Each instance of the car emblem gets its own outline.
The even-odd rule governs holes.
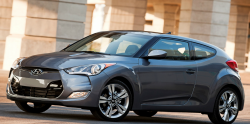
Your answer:
[[[30,74],[34,76],[37,76],[43,74],[43,70],[41,69],[34,69],[30,71]]]

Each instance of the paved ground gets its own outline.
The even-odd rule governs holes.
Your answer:
[[[0,124],[11,124],[15,123],[20,124],[26,124],[49,123],[68,123],[72,124],[74,123],[99,124],[103,124],[118,123],[116,122],[106,122],[97,120],[88,110],[84,110],[76,108],[71,108],[56,106],[54,106],[44,113],[40,114],[32,114],[23,112],[17,108],[13,101],[6,99],[5,90],[8,72],[0,70]],[[147,123],[152,123],[156,124],[163,123],[171,124],[194,123],[210,123],[208,116],[197,113],[180,113],[160,112],[153,117],[149,118],[136,116],[133,112],[130,112],[128,116],[123,120],[119,124],[138,123],[142,124]],[[244,86],[246,95],[245,110],[240,112],[235,124],[250,124],[250,73],[241,73],[242,77],[242,81],[245,85]]]

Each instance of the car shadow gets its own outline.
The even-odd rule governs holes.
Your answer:
[[[18,118],[28,119],[33,120],[31,119],[40,120],[51,120],[56,121],[71,122],[82,123],[80,122],[91,123],[108,123],[106,124],[113,123],[113,122],[102,121],[96,118],[87,110],[78,109],[74,108],[70,108],[54,106],[46,112],[38,114],[36,113],[29,113],[23,112],[17,108],[15,104],[13,103],[0,103],[0,117],[7,117],[19,119]],[[183,119],[179,119],[155,117],[140,117],[133,114],[130,114],[122,120],[121,123],[200,123],[209,123],[205,121],[195,121]],[[116,122],[114,122],[114,123],[118,123]]]

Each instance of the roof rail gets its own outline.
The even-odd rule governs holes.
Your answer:
[[[167,32],[169,33],[165,33],[167,34],[171,34],[171,32]]]

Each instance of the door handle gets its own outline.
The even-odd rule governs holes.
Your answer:
[[[197,71],[190,69],[189,69],[185,72],[189,74],[193,74]]]

